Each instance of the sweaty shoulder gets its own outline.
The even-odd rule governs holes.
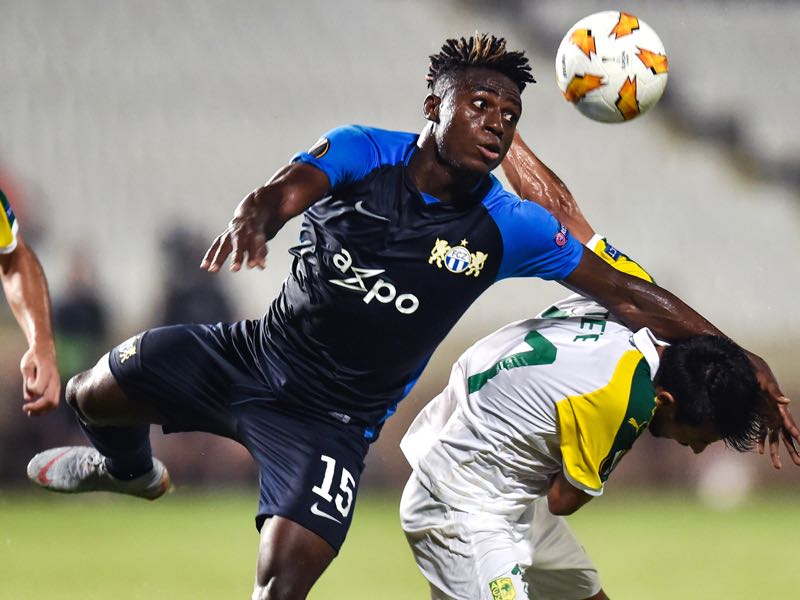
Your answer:
[[[415,146],[418,134],[391,131],[357,125],[346,125],[327,132],[306,152],[299,152],[292,158],[292,162],[299,161],[314,165],[327,175],[332,189],[359,181],[378,168],[405,162]]]
[[[11,252],[16,248],[17,242],[16,234],[18,225],[14,214],[8,200],[0,189],[0,254],[7,254]]]
[[[499,228],[503,243],[503,257],[497,277],[501,279],[512,277],[537,277],[550,280],[563,279],[570,275],[579,262],[583,251],[581,244],[570,235],[568,230],[545,209],[533,202],[523,200],[504,189],[498,180],[492,176],[493,186],[482,202]]]

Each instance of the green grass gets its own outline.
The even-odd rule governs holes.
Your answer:
[[[0,493],[0,599],[5,600],[85,600],[206,599],[249,598],[258,539],[252,521],[257,496],[253,493],[194,494],[181,490],[155,503],[100,494],[92,496],[57,496],[44,493],[16,494]],[[800,588],[800,573],[795,552],[800,525],[800,495],[766,496],[724,513],[713,511],[682,495],[630,495],[616,489],[570,518],[574,529],[599,567],[607,591],[615,599],[680,599],[724,600],[796,597]],[[343,550],[310,596],[316,600],[379,598],[383,600],[427,599],[427,586],[417,571],[396,520],[397,497],[365,494],[359,500],[355,521]]]
[[[595,501],[570,518],[570,523],[599,569],[606,591],[615,600],[633,599],[664,600],[676,598],[694,600],[760,600],[770,598],[794,598],[800,596],[800,570],[797,559],[797,539],[800,532],[800,495],[783,493],[755,498],[734,509],[719,511],[702,505],[688,493],[664,495],[649,494],[629,496],[620,490],[611,490],[607,497]]]

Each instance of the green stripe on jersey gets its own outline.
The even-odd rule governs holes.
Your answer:
[[[471,394],[479,390],[491,379],[501,371],[520,367],[552,364],[556,360],[557,348],[537,331],[530,331],[523,341],[531,347],[530,351],[521,352],[502,359],[491,368],[468,378],[468,393]]]
[[[630,450],[635,441],[646,428],[652,417],[655,407],[655,392],[651,377],[649,365],[643,357],[637,365],[633,374],[626,413],[609,452],[600,464],[599,473],[601,480],[605,482],[616,465],[625,453]]]

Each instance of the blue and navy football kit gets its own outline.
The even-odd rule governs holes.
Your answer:
[[[410,391],[437,345],[481,293],[497,280],[523,276],[557,280],[567,277],[579,263],[583,248],[549,212],[504,190],[496,178],[487,175],[465,196],[446,203],[417,190],[405,167],[416,148],[417,135],[349,125],[327,133],[313,148],[292,158],[323,170],[330,182],[330,194],[306,210],[291,272],[263,319],[227,325],[173,327],[151,330],[120,346],[111,353],[111,369],[126,393],[156,406],[169,421],[164,431],[204,430],[237,439],[248,448],[259,465],[261,481],[259,524],[266,515],[286,516],[324,537],[338,551],[352,516],[352,505],[367,448],[399,401]]]

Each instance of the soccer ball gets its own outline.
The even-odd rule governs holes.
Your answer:
[[[600,122],[621,122],[630,120],[652,108],[660,98],[666,86],[668,74],[668,61],[663,44],[655,32],[646,23],[629,13],[614,11],[606,11],[590,15],[580,20],[567,32],[558,49],[556,57],[557,82],[565,98],[587,117]]]

